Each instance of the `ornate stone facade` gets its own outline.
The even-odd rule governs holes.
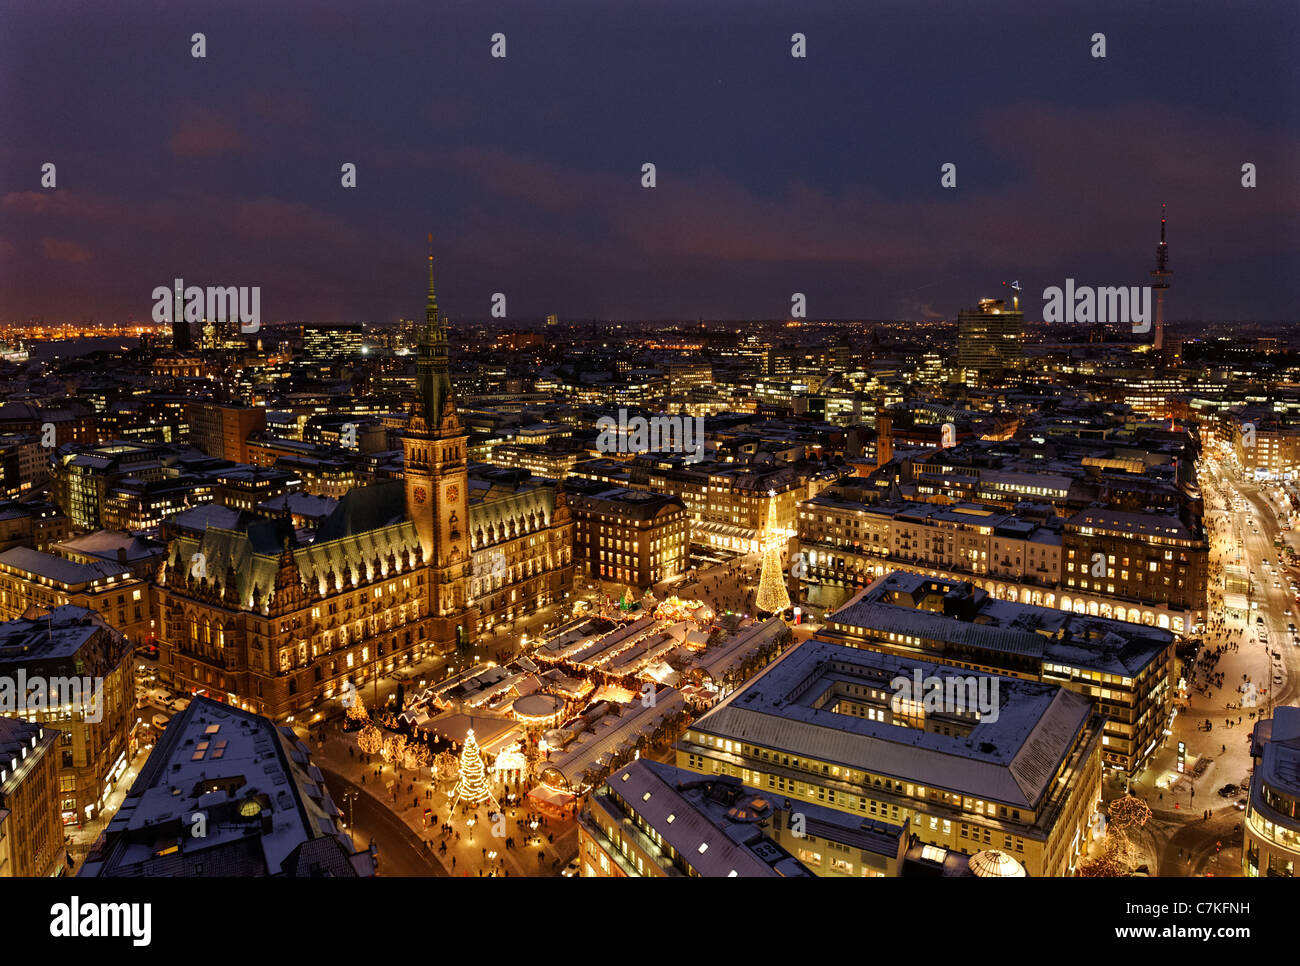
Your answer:
[[[159,668],[161,680],[184,693],[204,693],[277,720],[319,711],[349,683],[357,687],[430,656],[470,647],[483,631],[564,598],[573,581],[573,525],[556,483],[521,472],[468,467],[467,434],[456,411],[449,375],[445,321],[438,318],[430,254],[428,302],[417,362],[418,397],[404,439],[405,479],[352,489],[312,535],[295,530],[289,517],[271,520],[241,516],[232,528],[172,521],[163,528],[170,550],[157,580]]]

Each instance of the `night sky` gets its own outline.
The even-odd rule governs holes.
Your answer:
[[[807,293],[809,318],[945,318],[1018,278],[1036,319],[1048,284],[1148,285],[1162,201],[1170,206],[1171,319],[1300,319],[1300,3],[1275,3],[807,2],[494,0],[162,3],[43,0],[0,7],[0,321],[149,318],[158,284],[261,285],[263,320],[385,321],[422,314],[425,235],[434,232],[441,307],[454,319],[487,318],[493,291],[506,292],[510,317],[666,319],[784,317],[794,291]],[[1259,188],[1240,187],[1242,162],[1257,164]],[[57,164],[57,190],[40,188],[41,164]],[[957,189],[939,187],[942,163],[957,164]],[[792,32],[807,34],[808,58],[790,57]],[[641,188],[641,164],[657,164],[658,188]],[[191,58],[190,35],[206,34],[207,59]],[[342,163],[357,164],[357,188],[340,186]],[[507,58],[490,57],[492,33],[506,34]],[[1089,56],[1095,31],[1106,33],[1107,58]]]

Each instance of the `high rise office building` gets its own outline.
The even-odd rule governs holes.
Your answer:
[[[303,329],[303,352],[308,358],[320,360],[328,359],[350,358],[362,355],[364,344],[364,326],[360,323],[332,325],[305,325]]]
[[[1004,300],[987,298],[979,300],[978,308],[963,310],[958,315],[958,364],[961,369],[989,372],[1016,367],[1023,354],[1021,341],[1024,317],[1017,304],[1008,309]]]

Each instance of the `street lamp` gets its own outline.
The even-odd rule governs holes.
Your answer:
[[[349,807],[349,814],[348,829],[354,850],[356,848],[354,816],[354,804],[359,792],[357,789],[349,789],[344,791],[343,798]]]

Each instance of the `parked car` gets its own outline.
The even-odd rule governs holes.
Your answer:
[[[1219,789],[1220,796],[1227,798],[1238,794],[1240,788],[1235,784],[1227,784]]]
[[[565,867],[561,874],[564,877],[575,877],[580,875],[580,866],[579,861],[576,857]]]

